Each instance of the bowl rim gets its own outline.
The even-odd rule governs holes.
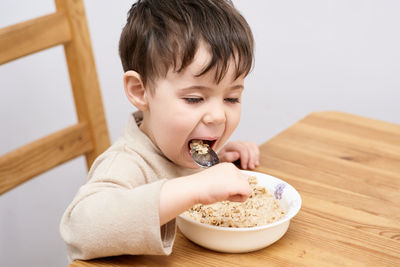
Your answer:
[[[302,204],[302,200],[300,195],[298,191],[292,186],[288,183],[277,177],[264,173],[252,171],[242,170],[245,173],[250,174],[258,174],[264,176],[268,176],[279,181],[279,182],[283,183],[287,186],[292,189],[298,201],[298,205],[292,211],[290,216],[285,215],[283,219],[269,224],[258,226],[242,228],[217,226],[203,223],[197,221],[183,214],[183,213],[177,216],[183,220],[188,221],[196,225],[204,228],[208,228],[214,230],[226,231],[243,232],[248,232],[262,230],[274,227],[289,221],[300,211]]]

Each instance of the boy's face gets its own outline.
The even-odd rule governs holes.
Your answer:
[[[210,54],[204,47],[200,47],[192,63],[180,73],[169,71],[165,77],[156,81],[153,93],[146,91],[146,100],[149,108],[144,112],[144,118],[141,128],[168,158],[176,164],[190,168],[198,168],[191,157],[189,144],[192,139],[210,140],[212,149],[217,150],[227,141],[239,123],[241,112],[241,97],[244,87],[244,76],[234,80],[235,69],[233,60],[222,81],[216,85],[214,79],[215,71],[210,71],[199,77],[195,75],[200,73],[210,58]]]

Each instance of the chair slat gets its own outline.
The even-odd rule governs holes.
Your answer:
[[[90,139],[89,129],[87,123],[79,123],[42,138],[8,153],[0,157],[0,195],[9,190],[33,177],[42,173],[49,169],[76,157],[84,154],[93,149],[93,145]]]
[[[68,21],[64,12],[60,11],[54,13],[29,20],[13,25],[0,29],[0,65],[21,57],[58,45],[66,43],[71,40],[71,34]]]
[[[87,166],[89,168],[97,156],[110,146],[110,141],[102,100],[101,92],[96,70],[94,57],[92,49],[88,26],[85,15],[85,11],[83,1],[77,1],[55,0],[56,7],[57,11],[64,11],[69,19],[70,30],[75,34],[73,40],[64,45],[65,52],[74,99],[79,122],[83,121],[88,123],[90,133],[94,144],[94,148],[91,152],[86,154]]]

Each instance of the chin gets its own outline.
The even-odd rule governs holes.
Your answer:
[[[201,169],[201,167],[196,164],[194,164],[191,166],[187,168],[194,169]]]
[[[179,164],[179,165],[186,168],[193,169],[198,169],[202,168],[195,163],[193,162],[189,162],[191,163]]]
[[[186,168],[191,169],[200,169],[201,167],[196,164],[192,159],[191,157],[187,159],[173,160],[170,159],[175,165]]]

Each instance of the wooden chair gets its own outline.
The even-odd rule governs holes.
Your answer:
[[[58,45],[63,45],[67,63],[78,120],[76,124],[61,130],[16,149],[0,157],[0,195],[28,180],[44,172],[78,156],[85,155],[88,169],[99,154],[109,147],[110,143],[109,137],[94,60],[84,8],[82,0],[55,0],[57,12],[0,29],[0,65],[33,53]]]

